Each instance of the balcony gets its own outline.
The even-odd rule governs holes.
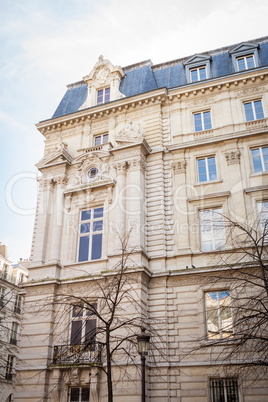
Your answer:
[[[64,364],[68,365],[73,364],[101,364],[101,354],[103,346],[100,342],[96,342],[88,346],[78,345],[60,345],[54,346],[53,364]]]

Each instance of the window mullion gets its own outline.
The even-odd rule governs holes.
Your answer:
[[[259,148],[260,152],[260,155],[262,167],[262,171],[265,171],[265,167],[263,155],[263,149],[261,148]]]
[[[219,334],[221,340],[222,338],[222,326],[220,312],[220,307],[219,292],[217,292],[217,302],[218,316],[219,330]]]

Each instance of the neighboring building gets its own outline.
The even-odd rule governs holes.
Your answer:
[[[70,85],[52,118],[36,125],[45,138],[44,158],[36,165],[41,173],[31,259],[29,267],[30,280],[25,286],[27,307],[71,289],[74,296],[83,294],[98,301],[98,295],[91,290],[91,273],[103,275],[112,269],[118,257],[119,242],[111,229],[116,228],[120,234],[132,228],[130,243],[136,247],[131,257],[141,271],[137,288],[141,293],[149,320],[169,320],[161,331],[166,343],[167,361],[159,359],[157,371],[148,357],[147,386],[148,400],[156,402],[251,401],[267,401],[268,390],[253,382],[249,385],[236,373],[230,377],[222,366],[230,367],[230,361],[213,363],[213,356],[204,351],[196,356],[182,359],[189,342],[223,338],[234,331],[231,310],[233,288],[225,281],[203,285],[202,278],[209,276],[215,266],[222,265],[221,254],[226,241],[226,233],[221,215],[243,218],[261,211],[261,222],[267,219],[268,199],[268,123],[268,37],[153,66],[150,60],[123,68],[116,66],[101,56],[91,72],[79,82]],[[60,349],[66,358],[69,345],[77,344],[72,328],[81,328],[86,313],[79,315],[72,309],[75,324],[67,330],[70,313],[66,314],[66,325],[59,334],[52,331],[57,320],[56,308],[49,309],[39,317],[30,313],[30,306],[24,324],[21,358],[24,363],[20,370],[23,387],[18,387],[14,400],[20,402],[45,400],[54,401],[105,401],[107,389],[103,372],[91,364],[82,364],[68,377],[65,368],[69,363],[53,364],[53,347],[55,363]],[[114,401],[138,401],[140,397],[140,380],[131,383],[126,376],[114,390]]]
[[[27,269],[18,264],[12,264],[7,258],[7,246],[0,244],[0,402],[5,402],[12,401],[14,389],[14,380],[16,369],[16,361],[18,353],[18,345],[21,322],[24,291],[18,285],[27,280],[28,274]]]

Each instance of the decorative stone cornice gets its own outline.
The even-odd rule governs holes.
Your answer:
[[[114,168],[115,168],[118,175],[121,174],[125,174],[128,167],[128,163],[125,161],[120,161],[114,164]]]
[[[145,160],[141,157],[133,159],[132,159],[128,161],[129,170],[133,171],[134,170],[140,170],[144,172],[146,168],[146,164]]]
[[[225,157],[227,162],[227,165],[239,164],[240,162],[240,151],[238,150],[236,151],[232,151],[225,153]]]

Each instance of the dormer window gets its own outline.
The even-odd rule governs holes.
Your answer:
[[[110,87],[109,87],[97,91],[97,105],[102,104],[110,101]]]
[[[190,69],[190,78],[191,82],[195,82],[203,80],[207,78],[206,67],[207,66],[201,66],[196,68]]]
[[[229,52],[232,58],[233,66],[235,72],[245,71],[246,70],[258,67],[259,66],[258,51],[258,44],[254,43],[240,43],[242,44],[236,46]]]
[[[94,145],[96,146],[104,144],[108,142],[108,134],[101,134],[103,135],[98,135],[94,137]]]
[[[196,55],[191,57],[186,61],[183,64],[185,68],[186,78],[187,83],[192,83],[200,81],[207,79],[211,77],[210,64],[210,56],[202,55]]]

